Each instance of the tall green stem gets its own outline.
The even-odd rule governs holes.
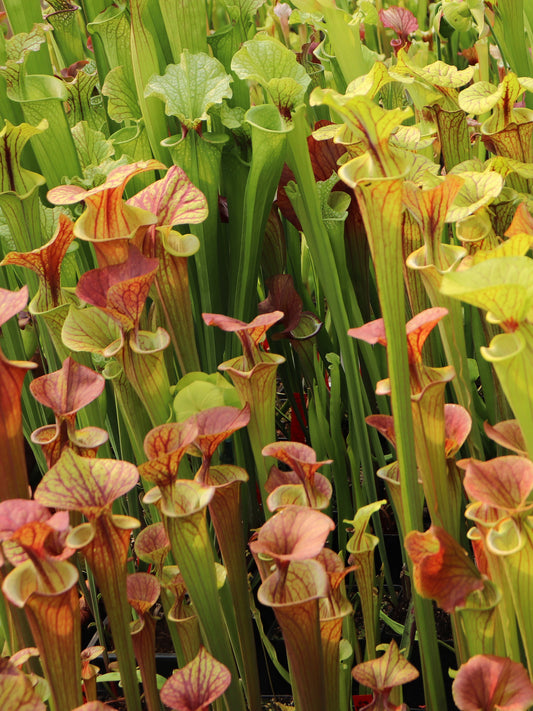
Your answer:
[[[233,245],[234,251],[230,262],[237,268],[232,280],[233,291],[230,316],[247,321],[253,316],[256,300],[256,288],[264,231],[283,165],[286,136],[291,126],[286,126],[276,107],[270,104],[254,107],[247,112],[246,119],[252,128],[252,160],[245,190],[243,228],[239,244]]]
[[[346,375],[348,392],[348,403],[352,420],[356,424],[355,437],[357,448],[362,464],[365,490],[369,501],[375,501],[377,497],[372,460],[367,427],[363,425],[366,413],[364,409],[358,360],[355,344],[346,333],[351,326],[342,295],[342,291],[328,234],[322,220],[319,202],[307,145],[307,129],[304,111],[304,107],[300,107],[293,116],[293,130],[288,136],[288,164],[296,177],[299,193],[297,210],[318,276],[329,306],[343,358],[343,364]],[[385,559],[386,553],[382,540],[380,519],[376,516],[373,521],[376,533],[380,539],[380,555]]]
[[[147,28],[143,20],[143,12],[146,8],[147,0],[130,0],[131,16],[131,59],[137,92],[137,97],[148,135],[152,152],[154,157],[169,165],[169,155],[167,149],[160,144],[168,135],[166,122],[160,101],[153,97],[145,97],[145,91],[147,83],[152,76],[160,73],[156,43]]]
[[[220,245],[217,240],[218,226],[218,199],[222,154],[222,149],[228,139],[227,135],[205,133],[200,137],[196,131],[190,129],[184,137],[173,136],[163,142],[170,151],[174,164],[181,167],[194,185],[200,189],[207,199],[208,205],[208,217],[203,223],[190,226],[191,233],[198,236],[200,247],[193,261],[196,279],[191,285],[196,287],[196,293],[193,293],[198,319],[201,312],[225,311],[226,293],[221,294],[220,263]],[[204,341],[200,354],[203,367],[211,373],[215,370],[222,354],[217,346],[219,342],[213,329],[202,329],[199,334]]]
[[[401,245],[401,224],[403,175],[371,180],[361,178],[356,184],[355,190],[370,241],[387,341],[387,359],[391,390],[391,407],[394,417],[398,460],[401,474],[400,479],[406,530],[422,530],[419,501],[419,491],[414,443],[414,432],[411,408],[409,371],[405,330],[404,292]],[[444,688],[439,658],[436,633],[431,602],[414,593],[414,601],[424,674],[424,686],[427,706],[432,711],[436,711],[446,707]]]
[[[192,53],[207,52],[208,48],[207,43],[205,3],[197,0],[159,0],[161,12],[168,34],[173,59],[176,64],[180,61],[181,53],[186,49]]]
[[[170,542],[173,555],[178,565],[199,618],[204,638],[213,656],[227,666],[232,675],[232,681],[225,695],[227,711],[245,711],[244,698],[240,687],[238,675],[226,628],[218,594],[214,558],[206,522],[207,505],[214,492],[213,488],[203,486],[194,481],[178,480],[174,486],[173,497],[176,503],[162,502],[163,518]]]

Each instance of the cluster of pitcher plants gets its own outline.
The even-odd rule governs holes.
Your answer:
[[[398,5],[380,0],[50,0],[4,0],[0,38],[0,627],[0,697],[3,711],[102,711],[109,708],[262,711],[265,694],[279,695],[278,679],[296,711],[406,711],[410,700],[401,687],[420,676],[429,711],[523,711],[533,707],[533,247],[533,4],[523,0],[406,0]],[[161,678],[155,661],[163,627],[175,653],[175,672]],[[394,554],[386,543],[392,530],[400,542]],[[392,556],[402,556],[401,576],[394,572]]]

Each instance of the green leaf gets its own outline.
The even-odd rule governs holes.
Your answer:
[[[428,126],[423,126],[420,124],[409,126],[399,126],[391,138],[393,143],[404,150],[415,151],[421,150],[428,147],[433,144],[435,137],[436,129]]]
[[[114,147],[116,157],[127,158],[127,162],[133,163],[149,159],[151,155],[150,145],[147,132],[145,128],[143,118],[133,122],[114,133],[110,137]],[[132,192],[139,189],[146,187],[150,184],[151,178],[150,173],[134,177],[131,188]]]
[[[240,50],[234,55],[231,66],[239,78],[256,81],[267,91],[275,105],[279,108],[291,109],[302,102],[305,92],[311,80],[302,65],[298,63],[295,54],[276,39],[262,35],[257,35],[254,39],[244,43]]]
[[[13,76],[6,78],[8,98],[20,104],[25,120],[30,124],[35,126],[45,119],[49,125],[45,136],[35,135],[32,139],[32,146],[41,170],[50,188],[60,184],[64,176],[76,175],[81,171],[64,108],[68,95],[65,84],[55,76],[43,75],[27,75],[23,72],[17,75],[12,83]]]
[[[221,106],[219,115],[222,123],[224,126],[232,131],[241,131],[246,125],[245,118],[246,110],[240,106],[231,107],[224,101]]]
[[[98,675],[96,679],[96,683],[120,682],[120,672],[109,672],[107,673]],[[141,682],[140,671],[137,671],[138,680]]]
[[[42,242],[45,243],[52,239],[56,231],[59,221],[60,214],[71,216],[71,214],[67,208],[56,206],[52,208],[46,207],[41,203],[39,208],[40,216],[40,222],[42,238]]]
[[[237,142],[250,140],[252,131],[250,125],[245,119],[246,110],[240,106],[230,107],[224,100],[219,112],[220,121],[229,131],[236,138]]]
[[[132,66],[138,102],[141,110],[152,153],[159,160],[167,164],[170,158],[167,148],[161,143],[169,134],[168,123],[157,99],[148,97],[146,93],[148,84],[152,76],[156,75],[164,64],[161,47],[152,21],[152,14],[145,13],[148,4],[147,0],[130,0],[128,6],[130,10],[131,32],[131,59],[122,64],[126,67]]]
[[[443,3],[442,10],[445,20],[458,32],[468,32],[474,25],[480,36],[484,26],[484,4],[483,0],[468,0],[467,2],[455,0],[451,2],[450,1]]]
[[[226,389],[234,387],[219,373],[213,373],[209,374],[202,372],[190,372],[183,376],[172,389],[173,395],[176,395],[190,385],[196,382],[207,382],[220,388]]]
[[[363,22],[365,25],[378,25],[379,18],[378,11],[374,3],[369,0],[360,0],[358,3],[358,9],[355,15],[359,24]]]
[[[87,121],[80,121],[71,129],[79,159],[83,170],[91,166],[97,166],[111,157],[114,153],[114,147],[111,141],[106,139],[103,133],[90,127]]]
[[[119,682],[119,684],[121,679],[120,672],[109,672],[105,674],[101,674],[96,677],[96,683]],[[166,678],[158,674],[156,675],[157,687],[160,691],[167,680]],[[142,679],[140,670],[136,669],[137,677],[139,683],[142,683]],[[104,707],[94,708],[94,711],[103,711]],[[80,709],[73,711],[86,711],[84,707],[80,707]]]
[[[87,71],[83,70],[79,71],[73,80],[63,82],[65,88],[67,92],[67,103],[69,109],[67,113],[68,122],[71,127],[75,126],[79,122],[84,120],[87,121],[92,129],[99,129],[105,121],[105,116],[101,109],[101,98],[99,95],[95,98],[100,100],[100,108],[97,104],[93,95],[99,80],[95,65],[91,74],[89,66]]]
[[[208,46],[206,32],[206,13],[207,7],[204,3],[197,0],[160,0],[156,4],[160,9],[165,28],[167,33],[173,60],[179,63],[182,51],[187,50],[193,53],[208,51]],[[224,9],[228,9],[228,5],[224,2]]]
[[[316,29],[325,30],[325,24],[322,20],[323,16],[321,12],[317,11],[313,12],[312,7],[314,4],[313,0],[308,5],[312,8],[307,12],[303,9],[304,3],[302,2],[298,3],[302,8],[301,10],[297,9],[293,11],[289,19],[290,25],[296,25],[307,24]]]
[[[479,81],[464,90],[459,95],[459,106],[467,113],[477,115],[485,113],[491,110],[502,96],[502,90],[489,82],[485,81]]]
[[[379,91],[387,84],[393,81],[385,65],[381,62],[375,62],[368,73],[360,77],[358,77],[349,84],[346,90],[346,94],[366,95],[373,99]]]
[[[523,123],[533,120],[533,112],[526,109],[517,109],[513,107],[525,90],[533,91],[533,81],[529,78],[518,78],[513,72],[509,72],[497,87],[487,82],[477,82],[460,93],[459,98],[459,104],[467,113],[482,114],[494,108],[492,116],[484,122],[482,128],[484,133],[495,133],[504,129],[511,123]]]
[[[43,132],[47,127],[46,122],[42,122],[37,126],[33,126],[26,123],[14,126],[8,120],[0,133],[0,192],[15,192],[21,200],[38,187],[44,184],[44,178],[40,175],[22,167],[21,163],[22,151],[28,140],[34,136]]]
[[[518,77],[518,81],[522,88],[530,92],[533,92],[533,78],[531,77]]]
[[[26,33],[18,33],[6,41],[6,64],[0,68],[0,74],[5,76],[8,87],[18,82],[19,76],[23,71],[30,52],[38,52],[42,44],[46,42],[46,32],[52,30],[51,25],[45,24],[36,24],[30,32]]]
[[[447,214],[446,218],[447,222],[453,222],[462,220],[475,212],[481,207],[490,203],[499,195],[503,187],[504,182],[502,176],[495,172],[486,171],[482,173],[478,172],[464,171],[466,172],[457,172],[457,175],[464,179],[464,183]]]
[[[510,157],[498,155],[491,158],[486,162],[486,166],[489,170],[497,172],[505,178],[511,173],[515,173],[529,180],[533,180],[533,163],[525,163]]]
[[[225,7],[232,20],[240,17],[247,18],[256,14],[260,7],[261,7],[265,4],[266,0],[226,0]]]
[[[153,76],[147,84],[145,96],[155,96],[164,101],[166,114],[177,116],[181,123],[188,129],[195,128],[204,120],[208,118],[208,110],[213,106],[221,103],[224,98],[231,98],[232,94],[229,84],[232,80],[231,76],[226,73],[222,64],[217,60],[203,53],[194,54],[184,51],[179,65],[168,65],[166,72],[163,76]]]
[[[525,329],[518,329],[510,333],[502,333],[495,336],[492,340],[488,348],[482,347],[481,352],[484,359],[491,363],[495,370],[504,392],[523,433],[529,458],[533,458],[533,418],[530,404],[533,400],[533,382],[530,376],[532,355],[533,350],[526,325]]]
[[[432,88],[423,82],[418,80],[412,81],[406,81],[412,77],[405,76],[400,79],[400,75],[397,75],[399,82],[407,85],[406,90],[417,109],[421,111],[424,107],[433,105],[438,102],[442,102],[443,97],[440,92]],[[443,101],[442,108],[449,110],[456,108],[454,103],[449,104],[447,99]]]
[[[490,311],[491,315],[499,322],[519,323],[529,317],[533,298],[533,260],[523,256],[490,259],[474,266],[468,270],[445,275],[442,280],[441,293],[458,298],[479,308]]]
[[[397,635],[401,636],[404,632],[405,626],[386,615],[384,611],[380,609],[379,614],[380,619]]]
[[[458,70],[455,66],[446,64],[440,60],[429,65],[420,67],[411,62],[404,50],[399,50],[397,62],[390,71],[391,77],[402,83],[406,83],[406,79],[416,79],[415,83],[410,83],[407,89],[418,108],[427,105],[432,105],[438,102],[441,108],[448,111],[453,111],[457,109],[457,88],[466,84],[473,78],[473,66],[463,70]]]
[[[372,516],[379,511],[386,502],[386,500],[381,500],[359,508],[353,520],[344,522],[349,524],[352,530],[352,535],[347,544],[347,550],[351,553],[359,553],[366,550],[372,550],[377,544],[377,538],[371,534],[365,532]]]
[[[0,209],[0,253],[4,254],[4,255],[12,251],[16,251],[17,246],[13,237],[10,229],[5,217],[4,213]]]
[[[339,177],[349,185],[353,186],[352,171],[348,166],[368,160],[370,172],[375,171],[374,177],[381,175],[381,171],[387,170],[393,174],[398,172],[398,166],[389,146],[389,139],[394,130],[413,114],[411,108],[387,110],[374,103],[368,96],[352,95],[342,95],[331,89],[323,89],[317,88],[312,93],[310,99],[311,106],[324,104],[334,109],[343,119],[345,124],[353,133],[353,142],[360,141],[368,152],[344,164],[339,171]],[[339,132],[344,132],[344,126],[339,126]]]
[[[129,67],[131,60],[130,23],[128,17],[128,9],[125,2],[110,5],[103,11],[95,15],[93,20],[87,24],[87,30],[92,35],[96,35],[96,39],[101,40],[110,67],[125,66],[133,84],[133,71]]]
[[[137,121],[141,116],[141,112],[137,98],[134,85],[128,80],[128,75],[124,67],[119,66],[112,69],[107,75],[102,90],[102,94],[108,97],[108,113],[110,118],[118,123],[128,120]]]
[[[394,68],[394,73],[409,74],[422,80],[429,85],[440,88],[458,88],[465,85],[473,78],[474,72],[474,67],[469,67],[460,71],[455,65],[449,65],[439,60],[433,63],[423,66],[417,66],[413,63],[407,60],[407,54],[403,51],[398,52],[398,61]]]
[[[254,308],[252,295],[260,264],[261,248],[265,228],[280,177],[286,153],[286,136],[292,127],[271,103],[252,107],[246,114],[246,120],[252,128],[252,157],[244,194],[244,213],[240,241],[233,243],[236,251],[235,271],[229,272],[232,285],[230,300],[230,312],[239,318],[249,318]]]
[[[91,165],[83,170],[83,178],[77,177],[72,178],[72,184],[83,188],[89,190],[104,184],[109,173],[116,168],[129,164],[129,157],[125,155],[117,160],[108,159],[97,165]]]
[[[173,407],[177,421],[182,422],[192,415],[196,414],[204,410],[220,406],[242,407],[240,399],[234,387],[218,374],[213,374],[204,379],[199,377],[200,373],[189,373],[180,380],[180,385],[185,378],[190,383],[179,390],[174,398]],[[218,376],[215,383],[212,375]],[[196,376],[194,380],[191,376]]]
[[[96,307],[90,307],[82,309],[71,307],[64,323],[62,337],[66,347],[76,352],[90,352],[108,356],[118,352],[122,346],[122,341],[120,329],[113,319]]]
[[[347,215],[347,211],[351,198],[346,192],[332,192],[335,185],[339,182],[337,174],[335,172],[327,181],[317,181],[317,190],[321,206],[321,214],[325,220],[344,220]]]
[[[288,672],[281,663],[278,658],[278,653],[276,648],[265,631],[260,613],[255,604],[254,598],[250,594],[250,609],[258,630],[263,646],[274,666],[282,678],[289,684],[291,679]]]
[[[8,228],[7,233],[3,232],[9,243],[9,251],[13,250],[28,251],[42,243],[41,228],[39,224],[39,201],[38,188],[45,183],[45,178],[41,175],[25,169],[21,164],[22,152],[27,141],[47,128],[47,121],[42,121],[37,127],[24,123],[14,126],[7,120],[5,126],[0,132],[0,207]]]
[[[50,4],[56,11],[46,14],[46,20],[51,24],[54,29],[54,40],[59,50],[59,54],[61,63],[59,66],[68,67],[75,63],[84,57],[86,50],[86,44],[85,31],[81,31],[83,20],[82,12],[80,7],[72,3],[54,0]]]
[[[525,234],[516,234],[512,236],[492,249],[487,250],[483,249],[476,252],[472,257],[472,266],[487,260],[495,258],[501,258],[511,256],[522,256],[526,255],[530,248],[531,242],[531,236]]]

